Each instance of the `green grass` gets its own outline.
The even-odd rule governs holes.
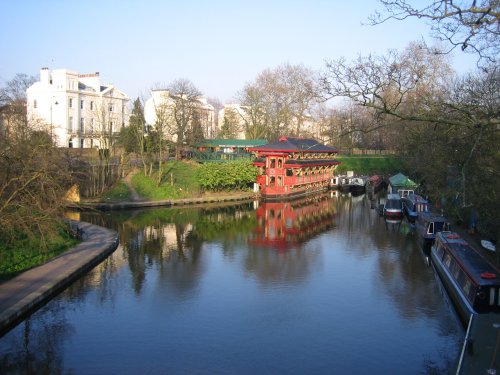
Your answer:
[[[109,201],[120,201],[127,200],[131,198],[131,192],[129,188],[125,182],[121,181],[120,181],[111,189],[102,195],[102,199]]]
[[[355,174],[360,175],[370,175],[375,174],[392,175],[404,170],[404,161],[402,158],[390,156],[355,156],[351,157],[343,156],[336,157],[341,163],[336,170],[336,174],[343,174],[349,171],[354,171]]]
[[[52,235],[47,235],[45,239],[45,245],[40,238],[32,238],[19,234],[15,241],[6,241],[2,240],[0,244],[0,281],[9,279],[20,273],[43,263],[75,246],[79,241],[69,235],[62,224]]]
[[[172,161],[165,164],[165,171],[162,183],[158,187],[156,181],[158,175],[146,176],[141,172],[136,174],[132,177],[132,184],[137,193],[143,198],[153,200],[175,199],[192,197],[199,195],[200,187],[195,178],[195,172],[199,165],[195,163]]]

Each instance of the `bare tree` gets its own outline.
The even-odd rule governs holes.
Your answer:
[[[272,70],[268,69],[260,73],[255,82],[247,85],[239,95],[242,106],[247,112],[247,133],[251,137],[257,137],[274,139],[284,135],[293,134],[298,136],[302,135],[304,123],[311,118],[310,113],[317,97],[315,79],[313,71],[301,65],[284,64]]]
[[[445,102],[449,93],[448,89],[452,76],[452,72],[445,56],[434,54],[416,44],[412,43],[406,50],[401,53],[390,51],[385,56],[375,56],[359,57],[349,64],[344,58],[327,62],[327,70],[322,79],[323,88],[326,98],[339,97],[347,98],[356,104],[373,109],[378,116],[391,116],[399,120],[412,121],[422,121],[444,123],[454,122],[454,118],[446,117],[436,118],[436,109]],[[370,131],[385,125],[381,122],[374,122],[373,127],[363,131]]]
[[[172,129],[176,137],[176,158],[181,159],[181,151],[184,146],[187,134],[193,124],[193,121],[200,106],[199,98],[202,94],[201,92],[193,83],[186,79],[179,79],[169,84],[169,89],[173,103],[172,114]]]
[[[0,238],[5,242],[14,241],[27,235],[42,239],[42,246],[48,246],[45,240],[51,236],[64,206],[64,196],[67,188],[71,186],[73,179],[69,171],[68,160],[59,149],[55,147],[50,134],[42,130],[44,124],[27,118],[25,90],[34,80],[19,74],[1,90],[3,109],[1,115],[6,124],[6,130],[0,137]]]
[[[458,47],[463,51],[477,54],[480,60],[490,63],[497,61],[500,51],[500,2],[496,0],[458,0],[434,0],[426,5],[414,4],[418,1],[402,0],[379,0],[384,8],[383,12],[377,12],[369,18],[372,25],[381,24],[391,19],[402,20],[412,17],[423,19],[428,21],[436,38],[447,42],[451,46],[449,51]]]

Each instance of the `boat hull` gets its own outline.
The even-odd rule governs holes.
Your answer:
[[[437,255],[435,246],[431,246],[431,258],[433,266],[454,305],[462,324],[467,325],[471,315],[475,313],[475,312],[452,275],[444,265],[441,259]]]

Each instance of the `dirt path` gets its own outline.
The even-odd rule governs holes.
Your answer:
[[[131,194],[131,200],[134,201],[142,201],[144,200],[137,192],[134,188],[131,181],[133,176],[140,171],[137,167],[131,171],[127,174],[123,180],[123,182],[127,185],[130,190]]]

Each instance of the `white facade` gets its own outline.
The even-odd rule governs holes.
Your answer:
[[[168,90],[152,90],[151,97],[147,99],[144,105],[144,115],[146,123],[149,127],[154,127],[159,117],[162,116],[165,127],[163,130],[165,136],[172,141],[177,141],[177,136],[175,133],[175,126],[173,118],[173,110],[175,106],[175,101]],[[215,137],[217,133],[216,125],[214,119],[214,107],[209,103],[205,97],[198,97],[196,101],[197,115],[203,131],[203,134],[206,139],[210,139]]]
[[[223,108],[219,111],[218,118],[218,128],[221,129],[224,123],[224,119],[226,115],[232,112],[238,120],[238,133],[236,139],[244,139],[246,138],[245,134],[245,130],[246,124],[250,122],[248,114],[240,104],[234,103],[229,104],[225,104]]]
[[[33,121],[42,120],[46,130],[50,133],[58,147],[90,148],[95,147],[106,149],[111,146],[110,142],[120,132],[121,128],[128,125],[129,118],[128,97],[112,85],[102,85],[98,72],[93,74],[82,74],[64,69],[50,70],[43,67],[40,71],[40,80],[27,89],[27,101],[28,119]]]

